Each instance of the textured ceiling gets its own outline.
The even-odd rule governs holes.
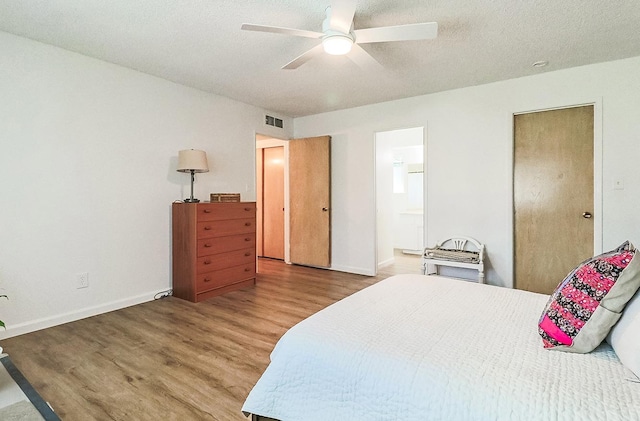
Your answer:
[[[320,31],[328,0],[19,0],[5,0],[0,3],[0,30],[50,44],[166,79],[295,117],[485,83],[571,67],[640,55],[640,0],[537,0],[525,1],[503,0],[382,0],[358,1],[354,25],[358,29],[370,27],[436,21],[439,25],[439,36],[434,40],[362,45],[386,68],[382,72],[359,68],[346,57],[323,55],[295,70],[281,70],[282,66],[320,41],[316,40],[240,30],[243,22]],[[550,61],[546,68],[533,68],[532,63],[541,60]]]

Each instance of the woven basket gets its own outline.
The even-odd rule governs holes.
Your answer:
[[[211,193],[210,196],[210,202],[240,202],[240,193]]]

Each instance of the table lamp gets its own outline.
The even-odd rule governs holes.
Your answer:
[[[200,199],[195,199],[193,193],[193,189],[195,177],[195,173],[201,173],[209,171],[206,154],[205,151],[192,149],[188,149],[179,151],[177,172],[191,173],[191,193],[190,198],[184,199],[184,202],[189,203],[198,203]]]

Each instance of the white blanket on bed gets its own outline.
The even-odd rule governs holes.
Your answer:
[[[640,420],[640,384],[629,381],[629,374],[608,345],[604,344],[591,353],[584,355],[544,350],[536,328],[538,319],[548,297],[544,295],[448,279],[435,276],[399,275],[380,282],[334,304],[296,325],[281,338],[271,354],[271,363],[246,400],[242,411],[287,421],[326,420],[596,420]]]

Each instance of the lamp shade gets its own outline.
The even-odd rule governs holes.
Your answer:
[[[190,172],[201,173],[209,171],[206,154],[206,151],[191,149],[179,151],[178,160],[178,164],[177,171],[182,172]]]

